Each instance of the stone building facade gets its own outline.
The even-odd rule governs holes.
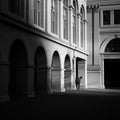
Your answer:
[[[118,0],[88,0],[87,3],[87,16],[88,22],[87,29],[88,27],[87,38],[87,42],[89,54],[88,59],[88,63],[87,72],[88,72],[87,76],[88,82],[87,81],[88,88],[100,88],[104,89],[108,88],[113,89],[120,88],[120,78],[119,74],[120,60],[120,1]]]
[[[75,90],[75,78],[79,76],[83,77],[81,84],[81,88],[87,88],[87,58],[88,54],[87,47],[87,11],[87,7],[86,0],[11,0],[0,0],[0,100],[9,100],[18,97],[33,97],[38,95],[47,93],[51,93],[55,91],[59,91],[63,92],[67,90]]]

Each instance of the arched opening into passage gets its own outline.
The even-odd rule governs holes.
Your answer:
[[[85,88],[85,60],[78,57],[76,59],[76,77],[82,77],[81,83],[80,84],[80,88]]]
[[[60,83],[61,77],[61,71],[60,67],[61,69],[60,64],[60,59],[59,55],[57,51],[55,51],[53,55],[52,62],[52,76],[51,87],[53,91],[56,90],[54,91],[59,91],[61,86],[61,81]]]
[[[107,44],[107,45],[105,49],[104,60],[104,82],[105,88],[106,88],[110,89],[108,88],[115,89],[120,89],[120,77],[119,73],[120,63],[120,38],[116,38],[112,40]]]
[[[35,77],[34,86],[34,90],[36,95],[42,94],[46,94],[47,92],[47,61],[45,52],[43,48],[41,47],[39,47],[36,52],[35,55]]]
[[[71,67],[70,58],[68,54],[65,58],[64,67],[64,84],[65,90],[70,90],[71,86]]]
[[[20,40],[15,40],[15,41],[12,45],[10,51],[9,60],[11,64],[10,69],[10,75],[9,88],[9,92],[8,90],[10,98],[23,97],[27,95],[27,90],[28,76],[28,72],[27,68],[28,62],[26,49],[22,41]]]

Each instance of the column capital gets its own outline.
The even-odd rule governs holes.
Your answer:
[[[77,13],[77,16],[79,17],[83,16],[79,13]]]
[[[47,65],[47,69],[52,69],[52,67],[48,66]]]
[[[58,0],[61,2],[63,2],[63,0]]]
[[[74,9],[72,5],[69,5],[69,9],[72,11]]]
[[[112,10],[111,9],[110,14],[114,14],[114,10]]]
[[[88,23],[88,20],[86,19],[85,18],[83,22],[85,23]]]

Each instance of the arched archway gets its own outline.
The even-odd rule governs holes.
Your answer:
[[[115,38],[111,40],[107,45],[105,49],[105,53],[108,52],[120,52],[120,38]]]
[[[66,55],[64,65],[64,82],[65,90],[69,90],[71,87],[71,66],[70,59],[69,55]]]
[[[59,55],[57,51],[55,51],[52,58],[52,76],[51,87],[53,91],[56,90],[54,91],[59,91],[61,86],[61,81],[60,83],[61,77],[61,68],[60,70],[61,66],[60,63],[60,59]]]
[[[9,88],[9,92],[8,90],[10,97],[10,98],[21,97],[25,96],[26,94],[27,96],[27,91],[28,75],[27,67],[28,63],[27,52],[25,47],[22,41],[20,40],[15,40],[15,41],[12,45],[10,51],[9,60],[11,64],[10,69],[10,75]]]
[[[37,95],[45,93],[46,95],[47,91],[47,61],[45,51],[42,47],[40,47],[36,50],[35,57],[35,67],[36,65],[35,72],[35,79],[34,86],[35,94]]]
[[[120,78],[119,74],[120,62],[120,38],[115,38],[113,39],[106,45],[104,53],[104,82],[105,88],[118,89],[120,89]]]

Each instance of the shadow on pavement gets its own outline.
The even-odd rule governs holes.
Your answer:
[[[113,94],[96,92],[86,92],[82,91],[84,92],[74,92],[58,93],[54,93],[50,95],[35,97],[37,98],[29,98],[18,100],[13,100],[6,102],[1,102],[0,105],[0,111],[1,117],[6,118],[15,118],[16,120],[25,118],[30,119],[73,119],[73,120],[77,118],[91,119],[89,118],[96,119],[100,119],[111,118],[113,117],[114,119],[119,117],[120,115],[119,110],[120,112],[120,96],[117,92],[117,94]]]

